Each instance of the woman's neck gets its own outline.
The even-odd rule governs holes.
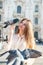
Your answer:
[[[20,30],[19,35],[22,36],[23,34],[22,30],[21,32]]]

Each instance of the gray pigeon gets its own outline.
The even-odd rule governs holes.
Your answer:
[[[3,23],[6,25],[2,28],[5,28],[9,26],[10,25],[17,23],[19,20],[20,19],[16,18],[14,19]]]
[[[1,54],[0,57],[7,53],[8,52],[9,52],[9,56],[5,59],[8,59],[8,62],[6,63],[10,63],[13,59],[18,57],[22,59],[23,60],[30,58],[37,58],[43,55],[42,54],[42,53],[36,50],[30,49],[26,49],[22,51],[21,52],[18,48],[18,50],[13,50],[7,51]]]

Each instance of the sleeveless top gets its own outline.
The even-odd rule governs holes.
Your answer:
[[[17,49],[21,50],[21,51],[25,49],[26,49],[26,42],[23,34],[21,37],[17,34],[13,34],[15,35],[12,35],[8,46],[8,49],[12,50]]]

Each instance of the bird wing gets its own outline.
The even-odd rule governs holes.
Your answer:
[[[24,59],[33,58],[37,58],[43,55],[42,54],[42,53],[36,50],[30,49],[24,49],[26,50],[22,51],[22,56],[23,54]]]

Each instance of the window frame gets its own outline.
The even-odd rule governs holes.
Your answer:
[[[39,12],[39,6],[37,5],[35,5],[35,12]]]
[[[2,9],[3,3],[4,2],[0,1],[0,9]]]
[[[38,25],[38,17],[34,17],[36,18],[34,20],[36,25]]]
[[[19,4],[17,7],[17,13],[20,14],[21,14],[21,6]]]

